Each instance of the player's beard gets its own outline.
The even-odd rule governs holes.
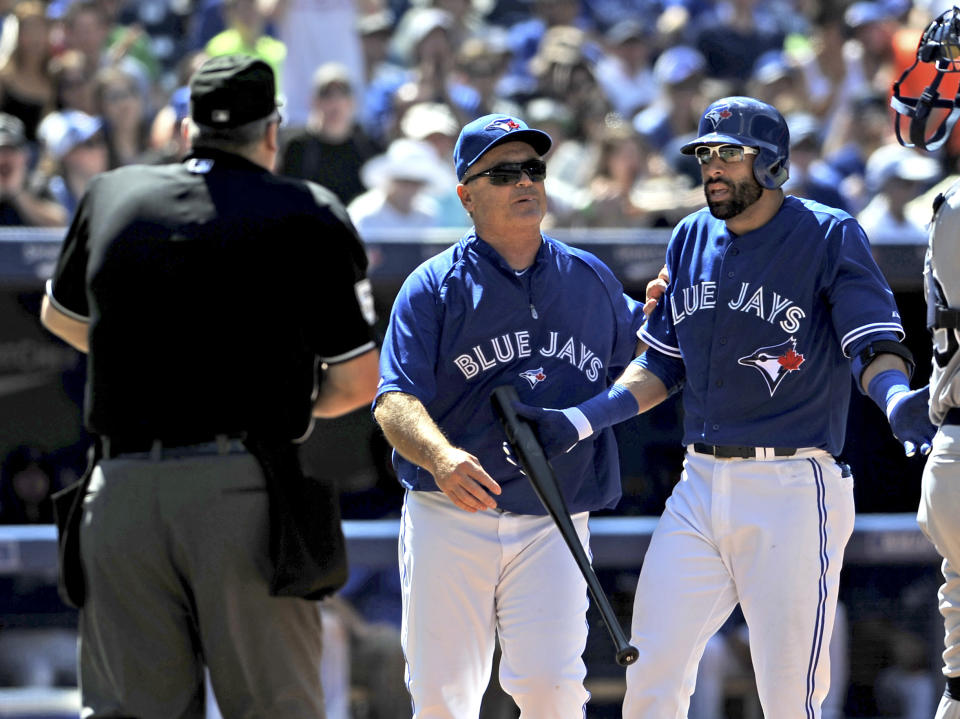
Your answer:
[[[713,183],[720,183],[726,185],[730,191],[729,199],[716,202],[711,201],[706,182],[704,184],[704,191],[711,214],[718,219],[727,220],[740,214],[761,198],[763,189],[752,177],[750,179],[736,183],[723,179],[714,179],[709,181]]]

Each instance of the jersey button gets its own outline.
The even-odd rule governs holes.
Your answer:
[[[728,271],[727,276],[729,277],[727,278],[732,278],[735,276],[735,272],[733,271]]]
[[[719,430],[720,428],[719,424],[713,424],[712,426],[713,430]]]
[[[723,379],[719,379],[715,381],[715,386],[719,388],[723,387],[724,383]]]
[[[730,253],[730,254],[735,256],[739,254],[739,249],[737,248],[731,248]]]
[[[727,344],[727,338],[725,337],[720,337],[719,340],[719,344],[723,345]]]

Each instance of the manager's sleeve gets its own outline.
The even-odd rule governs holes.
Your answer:
[[[380,380],[377,396],[393,391],[399,391],[413,395],[426,405],[436,396],[436,376],[441,323],[440,308],[437,291],[427,274],[415,272],[407,278],[395,299],[380,355]]]

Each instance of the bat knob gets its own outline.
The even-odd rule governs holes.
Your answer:
[[[616,657],[617,664],[624,667],[635,663],[639,656],[639,653],[637,649],[631,645],[628,646],[618,651]]]

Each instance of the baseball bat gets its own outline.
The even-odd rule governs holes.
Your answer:
[[[516,413],[511,403],[519,398],[514,386],[501,386],[494,389],[491,396],[493,407],[503,426],[509,443],[520,462],[538,497],[556,524],[588,586],[616,648],[616,660],[619,665],[628,666],[638,659],[638,650],[630,644],[621,626],[580,541],[554,473],[530,424]]]

